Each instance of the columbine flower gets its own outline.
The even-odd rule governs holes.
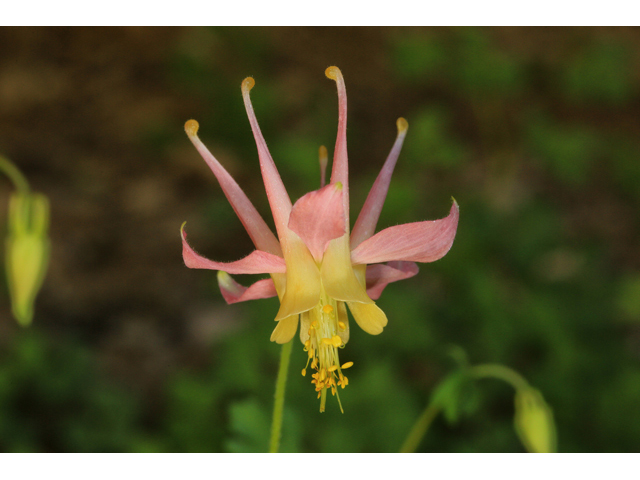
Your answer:
[[[250,99],[250,91],[256,82],[250,76],[242,82],[243,99],[257,146],[261,170],[278,237],[274,235],[240,187],[197,137],[198,123],[193,119],[185,123],[185,131],[216,176],[227,198],[256,246],[256,250],[241,260],[225,263],[211,261],[197,254],[187,243],[184,223],[181,230],[184,260],[187,267],[217,270],[221,293],[229,304],[244,301],[279,296],[280,306],[271,340],[281,344],[289,342],[295,334],[300,320],[300,338],[309,357],[302,376],[310,365],[313,371],[312,380],[321,402],[320,411],[324,411],[327,390],[336,395],[338,386],[344,388],[349,382],[343,372],[352,362],[340,364],[338,350],[349,341],[348,307],[356,322],[366,333],[379,335],[387,324],[387,315],[374,303],[388,283],[412,277],[419,271],[415,262],[432,262],[444,256],[452,246],[458,223],[459,209],[455,200],[447,217],[441,220],[418,222],[390,227],[373,235],[387,193],[392,173],[409,126],[403,118],[397,120],[398,135],[391,151],[366,200],[350,235],[348,172],[346,137],[346,90],[342,75],[338,67],[329,67],[324,74],[337,83],[339,103],[339,123],[330,183],[325,186],[324,173],[327,162],[326,148],[320,147],[321,188],[305,195],[292,205],[260,130]],[[247,288],[239,284],[227,274],[260,274],[269,273],[272,278],[260,280]]]

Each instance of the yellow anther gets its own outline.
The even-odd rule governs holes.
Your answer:
[[[306,368],[303,368],[301,372],[302,376],[306,376]]]
[[[333,312],[334,308],[330,305],[326,305],[323,307],[323,311],[325,314],[329,314]]]
[[[324,381],[326,377],[326,370],[324,369],[323,368],[320,372],[320,381]]]
[[[350,361],[345,363],[340,367],[343,369],[347,369],[354,365],[352,361]]]
[[[314,356],[315,351],[314,351],[313,347],[310,347],[308,351],[308,356],[309,358],[313,358]]]
[[[342,340],[340,336],[336,335],[334,336],[333,336],[331,340],[331,344],[335,347],[340,347],[342,344]]]
[[[328,338],[322,338],[322,344],[327,345],[332,345],[332,339]]]
[[[311,323],[311,327],[315,329],[318,329],[319,327],[319,322],[316,320],[315,320]]]
[[[328,368],[329,373],[330,372],[333,372],[337,370],[337,365],[332,365],[332,366]]]
[[[346,324],[344,322],[340,321],[338,323],[339,328],[343,331],[346,330]]]
[[[189,137],[196,136],[199,129],[199,123],[195,120],[191,119],[186,122],[184,127],[186,132]]]
[[[307,340],[304,344],[304,351],[308,351],[311,347],[311,343],[310,340]]]

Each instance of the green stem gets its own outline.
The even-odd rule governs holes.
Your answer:
[[[277,453],[279,449],[282,425],[286,383],[292,348],[294,342],[292,340],[282,346],[279,368],[276,383],[275,398],[272,422],[269,450],[270,453]]]
[[[423,412],[416,422],[403,444],[400,450],[400,453],[412,453],[416,451],[420,443],[434,419],[440,411],[440,406],[430,403]]]
[[[529,384],[520,374],[509,368],[498,364],[486,364],[473,367],[470,370],[471,374],[476,378],[494,378],[502,380],[513,386],[515,390],[520,390],[529,388]]]
[[[0,171],[6,174],[15,186],[19,193],[24,194],[28,194],[30,191],[29,185],[25,177],[20,171],[14,164],[4,157],[0,155]]]

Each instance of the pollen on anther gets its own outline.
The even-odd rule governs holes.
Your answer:
[[[340,347],[342,344],[342,340],[340,336],[336,335],[331,338],[331,344],[335,347]]]
[[[328,368],[329,373],[330,372],[333,372],[337,370],[337,365],[332,365],[332,366]]]
[[[199,129],[199,123],[195,120],[191,119],[186,122],[184,127],[186,132],[189,137],[196,136]]]
[[[343,369],[347,369],[354,365],[352,361],[350,361],[345,363],[340,367]]]
[[[323,308],[323,312],[327,314],[330,314],[335,309],[330,305],[325,305]]]
[[[301,372],[302,376],[306,376],[306,368],[303,368]]]
[[[338,323],[339,328],[344,331],[345,329],[346,331],[346,324],[344,322],[340,321]]]

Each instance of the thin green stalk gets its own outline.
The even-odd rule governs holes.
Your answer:
[[[292,340],[282,346],[279,368],[276,383],[275,398],[272,422],[269,450],[270,453],[277,453],[279,450],[283,417],[286,383],[292,348],[294,342]]]
[[[4,157],[0,155],[0,170],[8,176],[20,194],[27,194],[30,190],[29,185],[25,177],[20,171],[14,164]]]
[[[472,375],[477,378],[494,378],[502,380],[513,386],[515,390],[523,390],[529,388],[529,384],[520,374],[509,368],[499,364],[483,364],[471,368],[470,370]]]
[[[400,450],[400,453],[412,453],[416,451],[420,443],[426,434],[428,429],[435,418],[440,411],[440,406],[430,403],[423,412],[416,422],[403,444]]]

